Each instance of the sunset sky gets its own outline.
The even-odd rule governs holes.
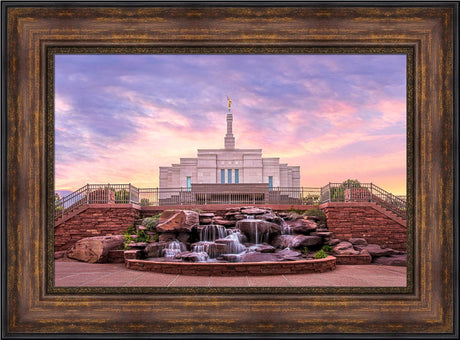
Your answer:
[[[180,157],[196,157],[196,150],[202,148],[223,148],[226,129],[227,95],[232,99],[233,127],[237,148],[263,148],[263,157],[280,157],[280,162],[301,166],[301,186],[321,187],[330,182],[341,182],[349,178],[373,183],[397,195],[406,195],[406,55],[55,55],[55,190],[75,190],[88,183],[131,183],[138,187],[158,187],[159,167],[178,163]]]

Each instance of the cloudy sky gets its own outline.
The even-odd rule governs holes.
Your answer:
[[[263,157],[281,157],[280,162],[301,166],[301,185],[317,187],[351,178],[373,183],[395,194],[405,195],[406,190],[406,55],[55,55],[55,181],[57,190],[75,190],[88,183],[131,183],[139,187],[158,187],[159,167],[178,163],[180,157],[195,157],[198,148],[223,148],[226,130],[227,96],[231,97],[234,116],[233,128],[237,148],[263,148]]]

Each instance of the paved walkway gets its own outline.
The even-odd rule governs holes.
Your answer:
[[[189,287],[193,286],[210,287],[287,287],[291,286],[304,287],[338,286],[371,287],[397,287],[406,286],[406,267],[402,267],[378,265],[338,265],[335,271],[321,273],[303,274],[259,276],[216,277],[210,276],[191,276],[137,271],[124,268],[124,264],[92,264],[69,260],[63,261],[55,260],[55,286],[66,287],[74,287],[78,286],[93,287]]]

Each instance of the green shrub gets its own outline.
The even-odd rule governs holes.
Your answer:
[[[152,217],[148,217],[143,219],[141,225],[145,226],[146,227],[148,231],[155,231],[157,226],[159,222],[159,218],[161,214],[158,214]]]
[[[298,209],[295,209],[293,205],[292,204],[288,212],[288,213],[292,213],[300,215],[304,212],[303,211]]]
[[[128,233],[128,235],[130,235],[134,234],[136,230],[134,226],[132,225],[128,227],[125,234]]]
[[[132,232],[131,234],[129,231],[127,231],[124,233],[124,237],[123,250],[127,250],[132,249],[127,245],[133,241],[131,237]],[[129,230],[131,227],[127,229]]]
[[[308,254],[309,252],[309,250],[307,246],[304,246],[302,250],[301,251],[302,254]]]
[[[326,215],[323,211],[318,208],[307,209],[303,214],[303,216],[315,216],[319,217],[318,225],[319,224],[326,224]]]
[[[347,188],[357,188],[361,187],[361,186],[360,182],[356,179],[355,180],[351,179],[347,179],[342,183],[342,187]]]
[[[140,205],[143,206],[149,206],[150,204],[150,203],[149,199],[145,198],[142,198],[140,201]]]
[[[123,189],[115,192],[115,202],[118,203],[129,203],[129,193],[127,190]]]
[[[150,235],[149,235],[144,231],[146,230],[137,230],[136,235],[137,235],[137,239],[136,237],[135,242],[149,242],[150,240]]]
[[[331,252],[333,251],[333,247],[329,245],[324,245],[322,248],[323,251],[326,252]]]
[[[325,251],[321,249],[321,250],[317,252],[314,256],[315,259],[319,259],[326,258],[328,255],[324,252]]]
[[[133,227],[135,226],[129,226],[124,234],[125,239],[124,241],[124,245],[123,250],[127,250],[131,248],[127,245],[133,242],[149,242],[151,239],[150,235],[149,235],[144,231],[146,230],[137,230]],[[138,236],[134,239],[130,236],[133,235]]]

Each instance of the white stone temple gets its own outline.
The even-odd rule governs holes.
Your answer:
[[[167,167],[159,167],[159,188],[185,188],[190,189],[193,184],[233,184],[232,187],[236,184],[259,184],[264,183],[268,185],[268,188],[279,187],[283,187],[300,188],[300,166],[288,166],[288,164],[280,163],[280,158],[276,157],[262,157],[262,149],[240,149],[235,147],[235,139],[232,130],[233,115],[231,111],[231,101],[229,98],[229,111],[226,116],[227,128],[227,132],[224,139],[224,149],[197,149],[197,158],[180,158],[180,162]]]

